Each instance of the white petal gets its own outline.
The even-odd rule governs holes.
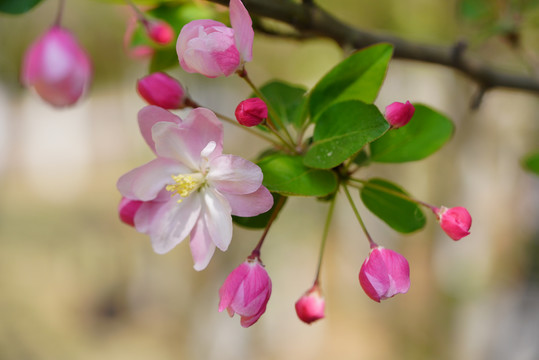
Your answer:
[[[204,202],[201,215],[204,219],[209,235],[216,246],[222,251],[226,251],[230,243],[232,236],[232,227],[231,208],[226,198],[213,189],[209,188],[203,192]]]
[[[263,185],[258,190],[252,193],[238,195],[226,193],[223,194],[227,199],[232,209],[231,213],[234,215],[244,217],[252,217],[267,212],[273,205],[273,198],[270,192]]]
[[[200,271],[206,268],[210,261],[214,253],[216,247],[208,231],[206,220],[201,216],[195,225],[190,235],[190,246],[192,255],[194,262],[194,270]]]
[[[263,174],[260,168],[255,164],[238,156],[230,155],[222,155],[212,160],[209,165],[210,169],[207,178],[216,189],[223,193],[240,194],[248,194],[258,190],[262,183],[263,178]]]
[[[176,161],[164,158],[157,158],[144,165],[134,169],[120,177],[117,183],[117,187],[122,195],[130,199],[135,199],[145,201],[153,200],[162,189],[168,184],[175,183],[171,176],[172,175],[190,172],[187,168]]]
[[[157,215],[155,215],[149,229],[149,232],[155,253],[163,254],[169,251],[186,238],[192,230],[199,217],[201,209],[201,197],[197,194],[193,194],[180,203],[177,203],[175,198],[170,200],[162,207]]]
[[[151,149],[155,152],[155,144],[153,140],[151,130],[153,126],[158,122],[169,122],[177,124],[181,124],[181,119],[177,116],[170,112],[160,107],[151,105],[145,107],[139,111],[138,116],[138,122],[141,133],[143,137]]]

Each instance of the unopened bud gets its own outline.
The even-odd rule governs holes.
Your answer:
[[[318,320],[324,318],[325,302],[322,296],[318,285],[316,283],[312,288],[307,291],[295,304],[296,312],[300,320],[308,324]]]
[[[268,114],[268,110],[265,102],[258,98],[251,98],[243,101],[238,105],[235,111],[235,115],[238,122],[242,125],[249,127],[255,126],[260,124],[263,120],[267,118]]]
[[[456,241],[470,234],[469,230],[471,226],[472,220],[471,216],[467,210],[463,207],[459,207],[447,208],[442,206],[439,208],[435,208],[434,212],[436,215],[441,227],[446,233],[449,237]]]
[[[156,72],[144,77],[137,82],[137,90],[139,93],[149,104],[158,106],[167,109],[179,109],[184,107],[185,96],[185,92],[181,84],[177,80],[162,72]]]
[[[148,21],[145,25],[148,35],[155,43],[162,45],[166,45],[171,43],[175,36],[175,33],[172,27],[166,22],[159,20],[151,20],[153,21]]]
[[[395,102],[387,106],[385,110],[385,117],[389,124],[394,128],[399,128],[406,125],[410,120],[414,114],[415,110],[414,106],[408,101],[405,103]]]
[[[135,215],[138,210],[143,203],[142,201],[128,199],[123,196],[118,206],[118,213],[121,221],[128,225],[135,227],[134,221]]]

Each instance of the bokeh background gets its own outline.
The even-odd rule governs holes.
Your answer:
[[[325,319],[308,327],[297,319],[293,305],[313,280],[327,204],[306,198],[292,198],[270,232],[263,249],[263,259],[274,284],[266,314],[250,329],[242,329],[238,319],[217,311],[219,288],[229,272],[244,260],[259,239],[260,232],[236,228],[233,241],[227,253],[217,252],[206,270],[195,273],[186,241],[165,256],[153,253],[149,239],[117,220],[116,208],[120,197],[114,185],[121,174],[153,158],[138,132],[136,113],[145,105],[135,92],[135,80],[147,74],[148,62],[131,59],[124,53],[122,43],[130,11],[123,5],[90,0],[67,0],[63,24],[74,32],[94,59],[95,79],[89,95],[72,109],[56,110],[43,103],[36,94],[18,84],[19,68],[25,48],[53,22],[58,2],[48,0],[22,16],[0,15],[0,360],[181,359],[539,359],[539,177],[522,170],[521,157],[539,147],[539,102],[536,94],[500,89],[487,92],[478,110],[469,107],[478,86],[454,71],[439,66],[400,60],[393,60],[377,102],[381,109],[393,101],[421,101],[448,115],[456,124],[455,136],[442,150],[424,161],[395,165],[376,165],[362,172],[362,176],[383,176],[400,184],[414,196],[435,205],[466,206],[473,216],[472,234],[457,243],[446,237],[429,213],[427,228],[411,235],[398,235],[361,207],[368,229],[378,243],[403,253],[410,262],[412,285],[409,292],[378,304],[369,299],[359,286],[357,274],[370,249],[344,197],[339,197],[322,270],[322,284],[327,306]],[[354,0],[318,0],[319,4],[344,21],[366,29],[391,32],[415,41],[447,46],[463,38],[469,40],[472,52],[501,69],[526,74],[537,60],[539,37],[539,10],[536,5],[519,20],[504,12],[510,4],[527,2],[492,1],[493,9],[510,25],[518,20],[524,50],[515,50],[501,36],[489,36],[488,24],[460,21],[457,0]],[[257,85],[276,78],[310,87],[346,55],[334,42],[322,39],[299,42],[255,36],[254,58],[247,68]],[[249,95],[249,88],[238,78],[209,79],[175,69],[169,73],[180,79],[197,102],[231,116],[237,103]],[[225,151],[253,159],[265,146],[242,131],[225,123]]]

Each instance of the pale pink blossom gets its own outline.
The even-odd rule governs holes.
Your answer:
[[[250,98],[240,102],[235,111],[235,116],[238,122],[242,125],[249,127],[259,125],[262,121],[268,117],[268,110],[267,106],[264,101],[258,98]]]
[[[389,124],[394,128],[399,128],[406,125],[410,121],[414,114],[415,110],[414,106],[408,101],[405,103],[395,102],[387,106],[385,110],[385,117]]]
[[[244,63],[252,60],[252,49],[254,34],[252,27],[252,22],[248,12],[240,0],[231,0],[229,6],[232,29],[217,21],[205,19],[192,21],[183,27],[178,37],[176,48],[181,68],[190,73],[199,73],[211,78],[222,76],[228,76],[241,68]]]
[[[92,77],[92,66],[88,55],[69,31],[59,26],[53,26],[27,49],[23,62],[21,76],[22,83],[26,86],[33,87],[43,100],[56,107],[62,107],[72,105],[78,101],[88,88]]]
[[[316,284],[310,289],[295,303],[295,307],[297,315],[299,319],[308,324],[318,320],[324,318],[325,301],[321,294],[318,284]]]
[[[456,241],[470,234],[469,230],[471,226],[472,220],[471,216],[465,207],[457,207],[447,208],[442,206],[439,208],[434,208],[433,210],[436,215],[441,227],[449,237]]]
[[[248,327],[254,324],[266,310],[266,306],[271,294],[272,286],[271,280],[265,269],[257,257],[256,259],[248,259],[230,273],[219,291],[220,298],[219,309],[219,313],[226,309],[231,317],[236,313],[241,316],[241,326]]]
[[[210,261],[216,247],[223,251],[228,248],[232,235],[232,215],[245,217],[254,216],[269,210],[273,204],[273,198],[267,189],[261,185],[263,176],[260,168],[253,163],[237,156],[222,154],[223,129],[215,114],[208,109],[200,108],[192,110],[184,121],[166,110],[155,106],[148,106],[139,111],[139,125],[144,138],[157,157],[153,160],[127,173],[120,178],[117,185],[122,195],[131,200],[144,201],[134,216],[135,229],[150,236],[154,250],[158,253],[166,253],[186,238],[190,236],[190,246],[196,271],[204,269]]]
[[[410,285],[409,268],[408,261],[401,255],[394,251],[378,246],[372,248],[369,255],[362,265],[360,270],[359,277],[360,284],[367,295],[372,299],[378,302],[382,300],[390,298],[399,293],[406,293],[409,289]]]
[[[137,81],[137,91],[149,104],[158,106],[167,109],[179,109],[184,107],[185,91],[179,81],[162,72],[155,72]]]

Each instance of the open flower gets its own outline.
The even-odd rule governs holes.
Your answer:
[[[29,47],[25,54],[22,68],[21,79],[24,86],[32,86],[43,100],[56,107],[62,107],[72,105],[77,102],[87,89],[91,81],[92,73],[92,67],[89,57],[79,44],[74,36],[67,30],[59,26],[53,26]]]
[[[164,109],[154,106],[147,106],[139,112],[139,124],[143,137],[158,158],[127,173],[120,178],[117,185],[122,195],[128,199],[143,201],[134,218],[135,228],[139,231],[150,235],[154,251],[158,253],[167,253],[188,236],[196,270],[203,270],[210,261],[216,247],[224,251],[228,248],[232,235],[232,214],[244,217],[254,216],[269,210],[273,204],[273,198],[269,192],[262,184],[263,174],[257,165],[240,157],[222,154],[223,126],[209,109],[198,108],[191,111],[185,121]]]
[[[408,261],[401,255],[394,251],[384,248],[380,246],[376,246],[371,250],[369,255],[362,265],[360,270],[359,277],[360,284],[367,295],[372,299],[378,302],[382,300],[390,298],[399,293],[406,293],[410,288],[409,266]]]
[[[241,326],[248,327],[254,324],[266,310],[266,306],[271,294],[272,286],[271,280],[269,276],[258,258],[248,259],[230,273],[219,291],[220,298],[219,309],[219,313],[226,309],[231,317],[237,312],[241,317]]]
[[[254,34],[252,27],[252,22],[248,12],[240,0],[231,0],[229,5],[230,11],[230,18],[232,29],[219,22],[207,19],[195,20],[185,25],[179,34],[176,46],[179,61],[182,68],[188,73],[199,73],[211,78],[222,76],[228,76],[242,67],[244,63],[252,60],[252,49]]]

